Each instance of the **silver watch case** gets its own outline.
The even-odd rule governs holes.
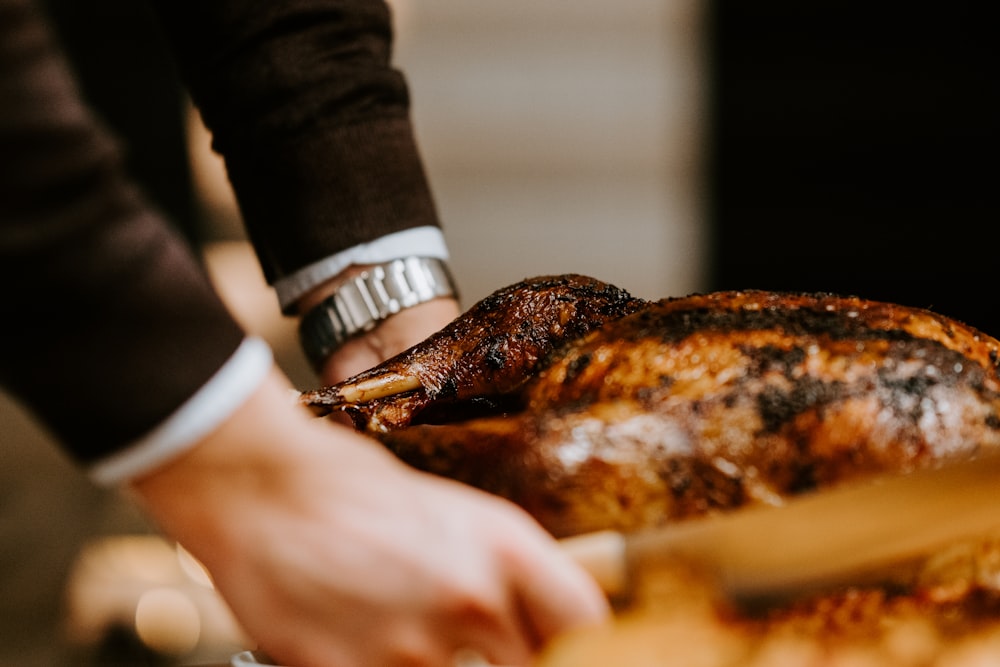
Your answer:
[[[400,311],[437,298],[455,296],[456,291],[446,263],[440,259],[423,257],[407,257],[376,265],[346,281],[330,296],[326,298],[302,317],[299,327],[300,342],[308,359],[318,369],[330,354],[353,336],[372,330],[379,322]]]

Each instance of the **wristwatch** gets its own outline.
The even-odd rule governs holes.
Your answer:
[[[302,317],[299,326],[300,341],[305,354],[315,368],[319,369],[330,354],[353,336],[372,330],[379,322],[400,311],[437,298],[456,296],[456,289],[446,263],[440,259],[424,257],[406,257],[373,266],[342,283],[334,293],[315,306]]]

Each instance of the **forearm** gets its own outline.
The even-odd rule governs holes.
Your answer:
[[[274,285],[284,312],[301,317],[321,306],[323,301],[337,293],[350,281],[357,280],[381,264],[386,276],[391,274],[389,292],[406,303],[414,294],[404,295],[399,289],[401,281],[416,290],[415,294],[425,294],[428,285],[422,269],[411,275],[409,268],[399,275],[397,261],[412,257],[441,262],[443,267],[447,266],[448,252],[443,236],[437,228],[424,227],[387,236],[331,256],[278,281]],[[457,294],[407,306],[380,323],[372,330],[347,342],[319,361],[317,354],[309,354],[325,384],[332,384],[379,363],[421,341],[447,324],[459,314],[460,307]],[[446,283],[451,283],[450,272],[445,268]],[[440,284],[442,290],[454,289],[449,285]]]
[[[409,94],[403,77],[391,64],[391,16],[386,3],[375,0],[320,0],[248,6],[238,3],[206,3],[189,0],[155,2],[175,48],[185,78],[213,136],[213,147],[222,154],[249,233],[267,278],[275,288],[283,313],[300,316],[356,271],[368,265],[413,255],[447,260],[447,251],[409,118]],[[337,350],[319,371],[324,382],[332,383],[394,355],[445,325],[458,313],[457,300],[443,300],[388,319],[374,331]]]
[[[387,5],[374,0],[305,0],[293,3],[207,3],[196,0],[158,0],[156,4],[175,47],[182,71],[213,138],[213,147],[223,155],[250,237],[257,249],[268,281],[276,282],[330,255],[400,230],[440,225],[410,124],[408,91],[402,76],[390,64],[391,26]]]
[[[88,465],[141,437],[176,410],[228,360],[244,336],[213,291],[206,275],[185,243],[125,179],[121,151],[110,134],[91,115],[78,97],[70,72],[42,18],[30,2],[0,3],[0,65],[3,69],[3,102],[0,106],[0,281],[4,286],[5,325],[0,330],[0,379],[55,433],[78,461]]]

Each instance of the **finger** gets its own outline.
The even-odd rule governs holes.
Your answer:
[[[560,634],[583,627],[598,625],[607,622],[611,612],[609,603],[595,580],[567,555],[560,550],[554,541],[546,541],[530,562],[522,562],[518,568],[520,605],[525,622],[541,647]]]
[[[383,361],[383,357],[372,347],[368,338],[360,337],[348,341],[340,348],[331,354],[323,364],[319,374],[323,382],[329,385],[335,384],[345,380],[374,366]]]
[[[466,667],[509,666],[526,666],[530,664],[538,647],[530,629],[525,625],[516,593],[511,585],[498,590],[494,602],[482,600],[456,614],[461,620],[459,624],[452,623],[450,628],[453,632],[451,640],[458,663]]]

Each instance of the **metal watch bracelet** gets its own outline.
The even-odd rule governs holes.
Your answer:
[[[309,360],[317,370],[331,353],[355,335],[372,330],[379,322],[404,309],[441,297],[456,296],[456,290],[446,263],[440,259],[423,257],[406,257],[373,266],[342,283],[335,292],[307,312],[302,318],[299,325],[300,343]]]

